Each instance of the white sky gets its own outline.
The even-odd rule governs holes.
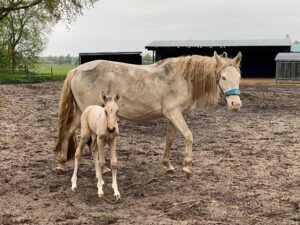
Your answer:
[[[285,34],[289,34],[293,40],[300,39],[300,0],[188,0],[100,0],[93,9],[87,10],[67,29],[65,24],[60,23],[55,26],[49,40],[48,46],[42,55],[65,55],[70,54],[76,57],[79,52],[124,51],[145,51],[145,45],[155,40],[206,39],[252,39],[285,38]]]

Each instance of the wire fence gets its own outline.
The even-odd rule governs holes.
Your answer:
[[[36,68],[32,69],[25,68],[9,69],[1,69],[0,67],[0,84],[7,83],[23,83],[40,82],[44,81],[63,80],[66,76],[68,72],[69,71],[75,67],[75,65],[38,65]]]

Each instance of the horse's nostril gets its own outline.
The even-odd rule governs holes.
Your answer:
[[[115,131],[115,127],[111,128],[108,127],[108,131],[111,133],[113,133]]]
[[[231,105],[234,106],[234,102],[232,100]]]

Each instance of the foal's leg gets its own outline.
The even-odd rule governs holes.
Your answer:
[[[103,197],[104,194],[103,189],[104,182],[102,178],[102,175],[105,163],[104,154],[105,141],[101,139],[97,136],[97,141],[98,151],[96,151],[97,153],[97,157],[94,156],[95,164],[96,175],[98,180],[97,186],[98,188],[98,195],[100,198]]]
[[[97,151],[97,144],[93,142],[97,142],[97,138],[96,135],[93,134],[91,137],[92,141],[90,145],[89,144],[89,148],[91,152],[95,151],[95,148]],[[102,173],[103,174],[109,173],[111,171],[108,167],[104,166]]]
[[[179,110],[175,110],[164,114],[183,135],[185,139],[186,143],[186,148],[184,154],[184,164],[183,171],[184,171],[187,178],[189,178],[191,173],[192,159],[192,152],[193,136],[184,119],[182,114]]]
[[[82,126],[81,135],[80,141],[78,146],[76,150],[75,157],[75,162],[73,175],[71,179],[72,187],[72,191],[75,191],[77,187],[77,173],[78,169],[79,161],[82,155],[83,149],[85,145],[89,140],[90,136],[90,132],[88,128],[84,126]]]
[[[61,147],[61,151],[59,155],[58,156],[58,160],[59,162],[57,167],[56,168],[58,174],[61,174],[65,172],[64,165],[65,167],[65,162],[67,161],[67,157],[69,148],[69,144],[70,138],[74,138],[72,136],[77,128],[81,125],[80,124],[81,111],[77,108],[74,116],[71,123],[67,136],[64,140]],[[76,140],[75,141],[76,143]]]
[[[174,167],[171,165],[170,160],[170,154],[171,146],[174,140],[176,132],[176,128],[173,124],[172,122],[168,122],[167,128],[166,141],[163,155],[162,160],[162,164],[164,168],[165,168],[167,172],[172,172],[174,171]]]
[[[116,138],[115,138],[109,142],[110,155],[111,161],[112,177],[112,187],[114,191],[114,196],[115,196],[117,200],[121,198],[119,191],[118,192],[117,177],[117,165],[116,148]]]

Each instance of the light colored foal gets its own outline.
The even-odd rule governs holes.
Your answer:
[[[118,117],[117,115],[118,111],[118,107],[117,102],[119,98],[118,94],[114,97],[106,96],[103,91],[102,95],[102,99],[105,105],[103,107],[96,105],[88,106],[83,112],[81,118],[81,136],[79,144],[75,154],[75,164],[74,171],[73,175],[71,179],[72,187],[72,191],[75,191],[77,187],[77,178],[78,164],[82,154],[84,146],[91,140],[90,146],[95,164],[96,176],[98,180],[97,184],[98,190],[98,196],[101,197],[104,195],[103,188],[104,182],[102,178],[102,173],[104,172],[105,168],[104,148],[107,143],[110,150],[112,178],[112,186],[116,199],[120,199],[120,194],[118,190],[117,179],[116,175],[117,171],[116,143],[116,137],[119,133],[118,122],[117,124]]]

